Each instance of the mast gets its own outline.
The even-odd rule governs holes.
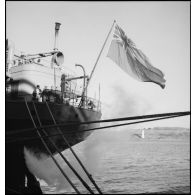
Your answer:
[[[94,72],[100,57],[105,46],[111,32],[116,22],[115,19],[108,34],[106,38],[102,47],[102,49],[101,49],[96,61],[91,73],[85,88],[83,93],[85,93],[85,89],[86,91],[89,84]]]

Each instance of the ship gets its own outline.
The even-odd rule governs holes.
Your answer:
[[[32,54],[26,54],[22,53],[19,55],[14,52],[14,47],[12,43],[7,40],[6,65],[6,193],[41,193],[41,189],[34,175],[28,169],[25,163],[24,154],[24,147],[32,151],[39,158],[42,153],[52,156],[61,152],[85,140],[91,134],[94,129],[100,128],[100,122],[117,121],[115,120],[101,120],[101,115],[100,88],[99,89],[99,100],[87,96],[87,90],[93,74],[103,50],[112,31],[112,39],[107,56],[127,74],[137,80],[144,82],[151,82],[157,84],[164,89],[165,85],[164,73],[158,69],[154,67],[146,56],[125,33],[115,20],[112,25],[92,70],[90,76],[86,75],[84,67],[80,64],[74,64],[83,69],[83,75],[79,76],[75,76],[68,73],[62,66],[64,62],[64,57],[63,52],[58,50],[58,37],[61,23],[55,23],[55,33],[54,50],[47,52]],[[79,93],[76,81],[82,81],[81,91]],[[27,189],[24,181],[27,176]],[[95,184],[97,191],[101,192]],[[45,63],[46,58],[50,60]],[[136,120],[141,117],[135,117]],[[105,128],[114,126],[105,126]],[[141,137],[144,138],[143,132]]]
[[[85,73],[84,67],[79,64],[75,64],[83,69],[83,75],[77,76],[69,74],[62,66],[64,62],[64,56],[62,52],[58,50],[58,40],[60,23],[55,23],[55,38],[54,47],[53,51],[34,54],[15,54],[13,45],[7,38],[6,43],[6,193],[10,193],[19,192],[24,193],[25,185],[25,177],[27,176],[29,181],[33,177],[26,166],[23,153],[24,147],[32,151],[38,158],[42,153],[49,155],[48,151],[43,143],[42,138],[50,149],[49,151],[53,155],[57,153],[56,147],[43,137],[47,135],[57,147],[60,152],[85,140],[92,132],[86,130],[98,127],[100,123],[91,123],[87,124],[88,121],[97,121],[101,119],[101,104],[99,100],[88,97],[87,93],[87,89],[89,78]],[[82,90],[78,91],[76,83],[77,80],[82,81]],[[44,129],[45,135],[41,135],[39,128],[48,126]],[[49,59],[46,64],[44,59]],[[63,124],[63,126],[57,126],[57,124]],[[66,142],[64,141],[65,136]]]

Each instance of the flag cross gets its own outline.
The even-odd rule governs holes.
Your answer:
[[[131,76],[141,81],[146,82],[151,82],[155,83],[159,85],[163,88],[165,87],[165,83],[164,74],[158,69],[153,66],[149,60],[141,50],[137,48],[133,41],[127,37],[124,31],[116,24],[113,36],[113,39],[110,46],[107,56],[111,58],[121,69]]]

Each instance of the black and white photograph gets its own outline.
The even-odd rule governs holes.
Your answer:
[[[191,194],[191,1],[5,1],[5,74],[3,74],[5,87],[5,194]]]

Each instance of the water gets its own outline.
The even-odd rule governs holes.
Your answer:
[[[190,193],[190,134],[189,129],[155,129],[145,130],[145,139],[141,138],[141,130],[127,130],[115,131],[106,131],[91,135],[88,140],[74,147],[74,148],[92,175],[98,185],[104,193],[125,194],[129,193],[133,194],[138,193]],[[76,193],[70,188],[63,189],[63,184],[58,184],[48,185],[41,181],[43,193]],[[81,193],[88,193],[75,178],[71,176],[71,177]],[[68,150],[64,153],[72,162],[73,158]],[[73,163],[77,168],[78,164]],[[89,180],[88,183],[92,186]]]

